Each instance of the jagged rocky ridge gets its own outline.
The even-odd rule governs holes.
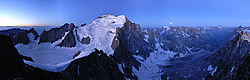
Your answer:
[[[160,44],[162,49],[167,50],[173,51],[179,53],[175,56],[183,56],[187,55],[204,50],[209,51],[207,52],[212,52],[218,48],[228,40],[229,40],[239,31],[233,28],[221,27],[223,28],[217,27],[208,27],[210,28],[204,27],[166,27],[166,26],[162,28],[144,29],[145,31],[145,40],[152,45],[156,44],[154,43],[158,43]]]
[[[141,61],[134,55],[144,57],[142,58],[149,61],[148,57],[154,53],[151,52],[158,50],[155,44],[159,44],[162,49],[166,51],[168,50],[177,53],[170,61],[172,65],[158,65],[164,70],[164,74],[160,77],[163,79],[200,79],[204,78],[213,71],[207,71],[207,69],[210,64],[208,60],[203,58],[215,51],[223,44],[228,40],[232,39],[235,34],[243,29],[242,27],[236,28],[226,28],[214,27],[210,28],[176,27],[168,27],[152,29],[145,29],[142,31],[139,25],[131,22],[126,18],[124,24],[116,29],[115,31],[111,30],[106,32],[109,36],[110,34],[115,36],[112,39],[112,45],[108,46],[114,50],[114,54],[107,56],[99,57],[96,55],[102,55],[102,51],[95,51],[92,55],[92,53],[87,56],[83,57],[88,59],[82,59],[82,58],[74,60],[64,71],[56,73],[42,70],[38,68],[35,68],[33,73],[37,73],[32,76],[41,77],[45,77],[42,79],[52,79],[50,78],[59,79],[117,79],[121,78],[122,79],[127,78],[134,79],[138,79],[138,77],[135,73],[133,69],[134,68],[138,70],[142,65]],[[85,45],[89,45],[93,39],[93,35],[86,35],[82,36],[81,29],[85,29],[84,27],[92,27],[89,25],[83,25],[79,27],[75,27],[74,24],[65,24],[58,28],[54,28],[48,31],[43,31],[40,37],[35,39],[39,39],[38,44],[47,43],[56,44],[55,46],[72,48],[79,46],[78,43]],[[98,61],[100,60],[110,62],[108,66],[103,67],[106,67],[104,71],[99,72],[96,74],[89,72],[85,70],[86,68],[103,69],[100,67],[92,67],[97,64],[103,66],[103,63]],[[98,75],[106,73],[108,69],[115,69],[108,72],[113,72],[118,74],[108,74],[104,76],[98,76]],[[103,15],[96,19],[100,19],[115,15],[108,14]],[[198,70],[205,69],[205,71],[197,72],[192,71],[194,70],[185,70],[189,68],[190,69]],[[107,26],[114,24],[119,23],[119,21],[114,20]],[[95,62],[88,63],[82,63],[90,60],[89,58]],[[30,40],[26,33],[25,35],[21,35],[28,37],[24,40]],[[40,72],[49,74],[39,75]],[[192,65],[200,67],[192,68]],[[188,75],[192,72],[197,74]],[[83,66],[77,67],[80,65],[88,65],[83,67]],[[186,68],[177,66],[187,66]],[[220,77],[211,77],[217,79]],[[95,25],[99,25],[99,23],[95,23]],[[80,52],[76,57],[82,53]],[[91,73],[90,75],[84,73]],[[243,64],[248,65],[244,62]],[[26,41],[22,41],[21,43]],[[33,68],[35,67],[29,66]],[[181,72],[177,73],[174,72]],[[50,76],[51,78],[47,77]],[[247,61],[247,59],[244,60]]]
[[[61,74],[50,72],[54,75],[42,75],[39,77],[46,77],[41,79],[52,79],[45,76],[54,76],[51,78],[57,79],[55,78],[62,79],[61,75],[62,75],[68,79],[103,79],[103,78],[108,80],[113,79],[123,79],[125,78],[123,73],[119,72],[117,65],[118,62],[115,60],[116,58],[110,56],[108,57],[106,53],[105,55],[107,56],[103,58],[105,60],[99,60],[99,58],[98,58],[95,60],[90,60],[82,59],[80,58],[73,61],[66,70],[64,70],[62,74]],[[78,29],[72,24],[64,24],[64,25],[58,28],[53,28],[48,31],[43,31],[43,32],[39,38],[39,42],[37,44],[45,43],[49,43],[53,44],[56,43],[56,46],[67,47],[75,47],[76,45],[76,41],[78,41],[83,44],[87,44],[91,41],[90,37],[88,37],[80,39],[79,36],[77,32]],[[93,66],[87,64],[90,64],[86,62],[85,61],[96,61],[91,64],[95,66],[99,61],[103,61],[100,65],[104,65],[103,66],[99,66],[99,65],[97,67],[102,67],[98,69],[101,70],[105,68],[106,65],[110,67],[106,67],[106,69],[102,71],[98,71],[98,72],[99,73],[85,74],[87,73],[92,73],[90,72],[86,72],[85,68],[83,67],[85,72],[73,71],[70,70],[75,69],[79,69],[79,65],[85,65],[86,69],[89,70],[86,68],[92,68]],[[130,22],[127,22],[128,26],[126,25],[131,31],[132,34],[134,30],[131,29],[137,26],[133,24],[132,26],[129,25],[132,24],[129,20],[126,20]],[[133,66],[134,65],[129,65],[129,71],[130,72],[126,71],[127,74],[128,72],[131,77],[132,70],[131,66]],[[114,34],[114,32],[112,31],[108,31],[108,34]],[[92,56],[91,59],[97,58],[96,57],[96,56]],[[38,69],[38,73],[43,70]],[[84,76],[84,77],[79,76],[79,73]],[[98,54],[98,56],[101,55],[102,57],[104,53],[102,54]],[[84,60],[86,60],[84,61],[79,61],[79,59]],[[111,64],[109,65],[107,64],[108,61]],[[114,24],[116,24],[116,22],[111,22]],[[91,54],[87,55],[89,56],[93,55]],[[99,68],[93,68],[94,70]],[[114,70],[113,72],[108,70]],[[34,74],[33,76],[39,76]],[[117,47],[114,47],[114,51],[116,48]],[[139,27],[135,29],[140,29]],[[58,43],[57,45],[58,41],[60,41],[59,44]],[[114,74],[109,74],[111,73],[116,73]],[[83,64],[82,62],[84,62],[86,63]],[[136,77],[134,74],[133,77]],[[24,35],[27,36],[28,38],[28,35]],[[30,38],[26,39],[29,40],[29,39]],[[135,59],[134,63],[136,61]],[[100,75],[98,76],[97,74],[98,74]],[[75,29],[75,34],[74,32]],[[128,55],[131,56],[133,55]],[[84,57],[85,58],[88,56]],[[121,59],[123,58],[118,58]],[[125,60],[128,61],[130,60]],[[128,63],[131,64],[133,63]]]
[[[41,43],[48,42],[52,43],[58,40],[63,38],[65,35],[65,38],[61,41],[62,42],[57,45],[59,46],[70,47],[74,47],[76,46],[76,42],[75,37],[73,31],[73,30],[75,26],[73,23],[69,24],[65,23],[67,24],[65,24],[59,28],[53,28],[48,31],[46,31],[44,30],[40,37],[39,44]],[[65,33],[68,32],[67,34]]]
[[[198,80],[202,79],[215,80],[213,79],[220,80],[227,80],[244,79],[242,80],[248,79],[249,71],[248,69],[249,67],[248,63],[249,57],[250,48],[249,43],[249,33],[245,31],[244,31],[236,35],[232,40],[228,41],[221,47],[217,50],[216,49],[215,53],[209,54],[200,53],[191,55],[186,57],[176,59],[171,61],[171,65],[166,65],[161,67],[164,69],[164,74],[160,77],[164,80],[165,79],[187,79]]]
[[[27,35],[27,34],[31,33],[35,36],[34,40],[37,40],[39,36],[38,33],[33,29],[35,28],[33,28],[29,30],[24,30],[17,28],[13,28],[15,29],[12,29],[0,31],[0,34],[4,34],[10,36],[13,41],[13,44],[20,44],[18,43],[26,44],[26,46],[29,42],[29,39]]]
[[[140,63],[132,56],[135,55],[139,55],[144,57],[145,58],[149,56],[149,53],[151,50],[149,46],[150,45],[145,42],[147,41],[144,41],[143,36],[140,36],[143,34],[139,25],[131,22],[127,19],[126,18],[126,22],[125,22],[123,27],[117,29],[117,34],[115,38],[119,39],[118,40],[114,42],[114,46],[116,43],[117,47],[116,46],[115,51],[114,56],[116,61],[120,64],[124,64],[124,66],[122,68],[128,78],[137,79],[137,77],[133,75],[132,67],[136,67],[134,68],[139,69],[140,65]]]
[[[248,63],[249,63],[250,55],[250,33],[249,33],[246,31],[242,31],[232,40],[226,43],[207,59],[210,61],[211,65],[215,66],[217,70],[216,71],[213,75],[209,75],[208,78],[211,79],[225,79],[229,80],[229,79],[233,80],[237,79],[246,80],[250,78],[249,75],[249,69],[250,67]]]
[[[108,56],[101,50],[97,50],[89,55],[85,57],[74,60],[66,70],[62,72],[51,72],[30,66],[24,63],[23,60],[24,59],[18,52],[14,46],[11,40],[8,36],[2,35],[0,35],[1,40],[0,41],[1,45],[0,46],[1,58],[1,63],[2,65],[0,69],[1,73],[4,73],[1,76],[2,79],[15,80],[15,79],[22,80],[86,80],[86,79],[90,80],[94,79],[95,80],[99,79],[106,80],[114,80],[112,79],[119,80],[125,80],[125,78],[118,68],[115,61],[113,60],[112,56]]]

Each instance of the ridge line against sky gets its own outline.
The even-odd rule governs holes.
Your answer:
[[[217,25],[226,26],[240,26],[238,25],[246,26],[250,26],[250,0],[69,0],[8,0],[0,0],[0,26],[13,26],[17,25],[21,26],[44,25],[55,25],[59,26],[65,23],[73,23],[77,25],[84,23],[90,23],[99,16],[105,13],[110,13],[116,15],[125,15],[130,20],[145,27],[150,26],[158,26],[169,25],[170,22],[174,23],[170,26],[219,26]]]

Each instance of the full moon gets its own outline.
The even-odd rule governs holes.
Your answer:
[[[173,24],[171,21],[169,24]]]

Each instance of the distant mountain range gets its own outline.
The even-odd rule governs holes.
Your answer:
[[[233,80],[237,79],[241,80],[245,80],[249,79],[249,69],[250,39],[250,27],[238,27],[234,28],[230,27],[174,27],[163,26],[162,28],[141,28],[139,24],[131,22],[128,18],[123,15],[117,16],[110,14],[105,14],[100,16],[90,24],[84,24],[80,26],[76,26],[72,23],[65,23],[63,26],[47,28],[49,27],[4,28],[0,29],[0,49],[1,55],[0,57],[2,65],[0,69],[1,73],[3,73],[3,79],[32,80],[123,80],[127,79],[138,80],[190,80],[218,80]]]

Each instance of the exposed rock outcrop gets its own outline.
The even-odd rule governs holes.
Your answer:
[[[60,44],[56,45],[58,46],[65,47],[75,47],[76,45],[75,35],[74,34],[72,29],[70,32],[69,30],[69,32],[65,37]]]
[[[26,75],[24,63],[21,56],[18,52],[16,48],[14,46],[12,41],[10,37],[4,35],[0,35],[0,58],[1,56],[0,61],[1,65],[0,67],[1,79],[11,80],[18,79],[25,79],[24,75]]]
[[[83,44],[89,44],[91,39],[90,38],[88,35],[87,37],[83,37],[81,41],[79,41]]]
[[[168,79],[166,78],[173,79],[186,79],[197,80],[201,79],[216,80],[234,80],[236,79],[245,80],[249,79],[249,65],[247,65],[249,62],[250,42],[248,41],[249,37],[249,33],[245,32],[242,32],[236,35],[232,40],[228,41],[222,46],[214,53],[209,54],[204,54],[204,52],[193,54],[185,57],[174,59],[173,59],[169,62],[172,63],[164,66],[160,66],[165,70],[165,72],[162,76],[161,75],[162,79]]]
[[[24,57],[18,53],[17,49],[14,46],[10,37],[4,35],[0,35],[0,55],[1,67],[0,65],[1,79],[12,80],[17,80],[15,79],[22,80],[94,80],[121,80],[125,80],[125,78],[123,74],[122,74],[112,56],[108,56],[101,50],[96,50],[92,53],[85,57],[84,57],[77,59],[70,63],[70,64],[66,70],[62,72],[51,72],[47,71],[27,65],[23,61]]]
[[[125,78],[124,76],[119,69],[116,63],[113,59],[112,56],[107,56],[101,49],[100,51],[96,49],[95,52],[94,52],[90,54],[86,57],[85,57],[78,59],[74,60],[64,72],[61,73],[67,78],[64,79],[71,80],[125,80]]]
[[[20,44],[18,43],[26,44],[26,46],[29,42],[29,38],[27,34],[32,33],[35,38],[35,40],[37,40],[39,36],[38,34],[34,29],[34,28],[29,29],[31,30],[25,30],[17,28],[13,28],[15,29],[11,29],[0,31],[0,34],[4,34],[10,36],[13,42],[13,44]]]
[[[237,79],[246,80],[250,78],[249,75],[249,69],[250,67],[248,63],[249,63],[250,57],[250,33],[249,33],[246,31],[242,31],[232,40],[228,42],[219,49],[216,51],[217,52],[207,59],[210,61],[211,65],[216,66],[217,70],[215,71],[213,75],[210,75],[206,78],[211,79],[222,79],[233,80]]]
[[[33,61],[32,58],[23,56],[19,54],[16,48],[15,48],[13,43],[10,37],[4,35],[0,35],[0,55],[0,60],[1,64],[0,69],[1,75],[1,79],[6,80],[62,80],[62,76],[61,76],[57,73],[55,73],[47,71],[37,68],[33,67],[28,65],[23,62],[23,59],[31,61]]]
[[[156,43],[160,44],[161,48],[165,50],[169,50],[178,53],[176,56],[179,57],[184,57],[179,55],[189,55],[193,53],[198,52],[202,50],[205,50],[211,52],[215,51],[217,49],[223,44],[227,41],[231,39],[233,36],[237,34],[237,31],[234,30],[234,28],[222,27],[167,27],[165,26],[164,28],[160,29],[161,28],[145,29],[144,35],[148,37],[145,37],[145,38],[154,49],[155,42]]]
[[[113,41],[112,48],[114,49],[115,47],[115,51],[114,56],[116,61],[120,64],[125,64],[124,69],[123,69],[126,75],[126,77],[133,79],[137,79],[138,78],[134,75],[131,74],[134,74],[131,67],[136,67],[134,68],[139,69],[140,63],[132,56],[135,55],[139,55],[144,57],[145,58],[149,56],[150,48],[149,48],[147,43],[143,40],[143,38],[140,26],[137,24],[130,22],[127,18],[126,21],[123,26],[117,29],[117,34],[115,38],[114,38],[116,41]],[[117,37],[117,40],[116,39]]]
[[[72,24],[66,24],[68,23],[65,24],[59,28],[53,28],[48,31],[46,31],[44,30],[40,37],[39,45],[41,43],[48,42],[52,43],[60,39],[62,39],[63,36],[65,36],[65,33],[73,30],[75,26],[73,25],[75,24],[70,23]]]

